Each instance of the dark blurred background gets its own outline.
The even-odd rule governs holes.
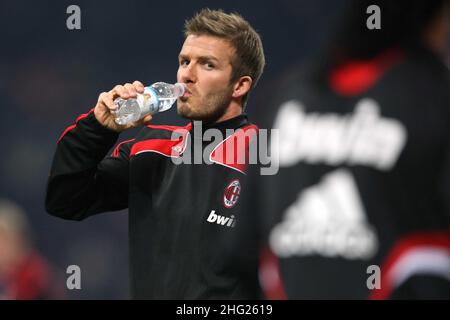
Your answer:
[[[65,291],[68,299],[128,299],[128,245],[126,212],[98,215],[81,222],[66,221],[49,216],[44,210],[44,198],[46,181],[57,139],[66,127],[72,124],[79,114],[87,112],[95,105],[99,93],[110,90],[114,85],[139,80],[147,85],[157,81],[176,82],[177,57],[183,41],[182,29],[185,20],[204,7],[237,12],[243,15],[262,36],[266,56],[267,66],[258,86],[250,99],[247,110],[250,116],[258,109],[258,102],[270,93],[271,84],[289,67],[317,53],[330,31],[330,28],[346,1],[277,0],[260,2],[236,0],[184,1],[103,0],[91,1],[9,1],[1,0],[0,5],[1,48],[0,53],[0,100],[2,115],[0,119],[1,144],[0,171],[0,196],[21,205],[30,219],[36,247],[56,270],[65,288],[66,267],[73,264],[80,266],[82,274],[81,290]],[[81,30],[70,30],[66,27],[67,7],[74,4],[81,8]],[[155,123],[183,124],[187,121],[177,117],[173,109],[154,118]],[[123,138],[133,135],[135,131],[125,133]]]

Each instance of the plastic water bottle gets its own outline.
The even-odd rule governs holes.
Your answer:
[[[161,82],[157,82],[145,88],[143,94],[138,94],[137,98],[124,99],[120,98],[115,99],[115,103],[118,107],[114,112],[116,123],[123,125],[138,121],[147,115],[165,111],[171,108],[177,98],[183,95],[185,91],[185,85],[181,83],[171,84]]]

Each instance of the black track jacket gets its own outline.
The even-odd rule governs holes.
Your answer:
[[[200,122],[193,122],[184,127],[153,125],[144,127],[134,139],[119,143],[111,154],[106,156],[118,139],[118,134],[101,126],[92,111],[78,118],[75,124],[67,128],[59,140],[49,178],[46,199],[46,209],[51,214],[65,219],[80,220],[97,213],[129,208],[130,269],[132,297],[138,299],[238,299],[247,297],[227,266],[230,261],[224,260],[221,243],[226,242],[239,218],[234,215],[239,203],[245,167],[236,157],[248,150],[248,139],[243,143],[237,137],[256,132],[257,127],[249,123],[245,114],[212,126],[205,125],[200,129]],[[195,140],[199,141],[200,150],[206,152],[201,164],[175,164],[174,161],[191,152],[190,162],[202,152],[194,154]],[[201,135],[209,128],[218,128],[225,138],[203,141]],[[231,134],[229,129],[242,128]],[[234,150],[236,154],[229,156],[229,150]]]

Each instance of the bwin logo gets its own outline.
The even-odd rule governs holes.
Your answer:
[[[235,216],[233,215],[230,216],[232,217],[227,217],[216,214],[215,215],[215,210],[212,210],[209,215],[207,219],[208,222],[210,223],[214,223],[214,222],[220,225],[233,228],[234,227],[236,223]]]

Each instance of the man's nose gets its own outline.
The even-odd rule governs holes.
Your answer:
[[[196,74],[195,67],[193,63],[183,67],[180,67],[178,73],[179,77],[178,81],[180,82],[187,83],[195,83],[196,81]]]

